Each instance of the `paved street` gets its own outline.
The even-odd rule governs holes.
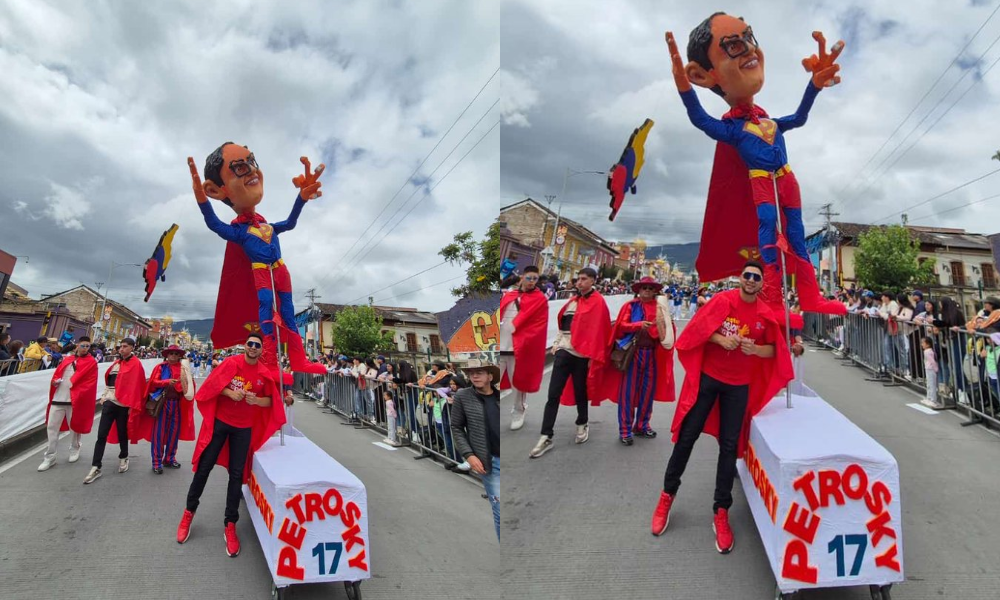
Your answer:
[[[0,464],[0,507],[0,596],[6,599],[47,599],[270,598],[271,577],[243,503],[238,528],[243,550],[236,559],[226,556],[222,532],[226,474],[218,467],[210,478],[188,542],[178,546],[174,537],[192,475],[190,465],[193,442],[182,443],[178,458],[184,468],[157,475],[150,470],[149,444],[132,445],[130,472],[117,474],[117,447],[107,447],[104,476],[88,487],[81,484],[91,462],[97,426],[85,437],[80,462],[67,465],[68,439],[61,440],[58,465],[43,474],[35,471],[42,458],[41,448],[20,464]],[[367,486],[370,527],[370,556],[373,578],[362,585],[364,599],[501,597],[495,584],[500,556],[489,505],[478,483],[447,471],[428,460],[413,460],[415,454],[405,449],[390,451],[374,445],[382,436],[341,425],[341,418],[325,414],[311,402],[299,402],[295,405],[295,424],[300,430],[359,477]],[[294,599],[347,598],[342,584],[292,586]]]
[[[717,453],[715,439],[704,435],[695,447],[665,535],[656,538],[649,533],[650,517],[658,496],[671,446],[669,430],[675,404],[656,403],[651,426],[661,434],[654,440],[637,439],[632,447],[623,447],[617,439],[616,405],[607,403],[590,411],[590,441],[579,447],[573,443],[575,407],[560,407],[553,449],[536,461],[527,456],[537,439],[548,376],[540,392],[529,397],[528,420],[519,432],[504,431],[504,487],[502,510],[505,579],[520,597],[553,599],[640,598],[743,600],[774,598],[774,579],[740,484],[736,481],[731,521],[736,539],[735,552],[724,557],[715,551],[711,509]],[[920,400],[913,393],[864,381],[864,371],[844,365],[827,351],[806,352],[805,383],[893,453],[900,467],[907,581],[893,587],[893,598],[901,600],[938,598],[995,599],[1000,565],[1000,525],[994,509],[1000,490],[996,465],[1000,463],[1000,438],[979,427],[962,428],[954,413],[924,414],[905,405]],[[803,600],[859,600],[871,598],[866,586],[802,592]],[[504,411],[505,427],[509,425],[509,410]],[[678,365],[678,391],[683,372]]]

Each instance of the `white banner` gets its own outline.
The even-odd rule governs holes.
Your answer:
[[[745,460],[737,461],[741,482],[781,592],[810,588],[903,582],[903,545],[898,464],[887,450],[805,386],[796,386],[791,410],[787,408],[784,393],[776,397],[751,422],[750,443]]]
[[[271,438],[254,456],[250,483],[242,488],[253,524],[275,583],[280,587],[300,583],[365,580],[371,578],[366,488],[357,477],[298,431],[289,427],[282,447],[277,436]]]
[[[54,370],[48,369],[22,374],[0,377],[0,443],[45,423],[45,415],[48,402],[48,395]],[[104,375],[112,362],[99,363],[97,397],[101,396],[105,388]],[[141,360],[148,378],[153,367],[162,362],[161,358]]]

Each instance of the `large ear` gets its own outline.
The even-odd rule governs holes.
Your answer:
[[[228,196],[222,188],[209,179],[203,182],[203,189],[206,195],[216,200],[223,200]]]
[[[712,72],[706,69],[701,65],[694,61],[690,61],[685,67],[685,71],[691,83],[700,87],[711,89],[718,84]]]

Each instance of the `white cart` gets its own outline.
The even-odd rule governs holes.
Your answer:
[[[282,446],[278,437],[272,437],[254,456],[251,481],[242,488],[249,512],[273,579],[272,598],[283,598],[289,584],[343,582],[350,600],[361,600],[360,582],[371,577],[367,497],[363,482],[298,431],[288,427]]]
[[[868,585],[874,600],[889,600],[892,583],[904,581],[903,544],[898,466],[893,455],[806,386],[792,382],[792,408],[788,408],[784,394],[773,399],[751,422],[749,448],[745,458],[737,462],[740,478],[776,580],[776,599],[790,599],[800,589]]]

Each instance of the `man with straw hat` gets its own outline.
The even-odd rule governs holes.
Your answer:
[[[195,387],[190,370],[182,361],[185,351],[174,343],[161,351],[165,361],[153,368],[146,389],[143,410],[133,411],[130,416],[133,422],[130,432],[133,444],[142,438],[151,442],[152,471],[162,475],[164,466],[175,469],[180,468],[181,464],[175,460],[179,440],[191,441],[195,440],[193,406]]]
[[[472,471],[481,477],[493,510],[494,524],[499,542],[499,507],[498,492],[500,429],[499,393],[497,387],[502,373],[497,365],[481,360],[474,360],[462,368],[472,385],[455,393],[454,402],[451,406],[451,427],[456,452],[468,461]]]

